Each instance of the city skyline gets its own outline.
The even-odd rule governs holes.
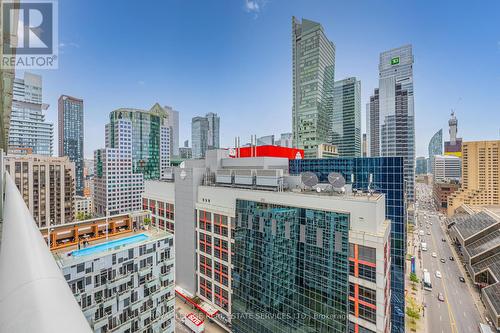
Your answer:
[[[156,4],[176,14],[172,21],[153,31],[145,25],[142,32],[120,31],[124,35],[141,36],[140,44],[156,43],[154,48],[169,49],[173,43],[179,50],[156,58],[156,52],[137,53],[142,47],[130,49],[126,39],[118,38],[114,41],[117,50],[126,49],[119,62],[105,52],[107,40],[119,31],[109,24],[115,20],[127,20],[127,12],[142,16],[140,20],[152,21],[165,10],[127,10],[128,4],[112,19],[106,13],[115,3],[107,2],[100,14],[92,11],[92,7],[82,2],[60,2],[61,21],[60,67],[58,71],[37,71],[44,79],[44,100],[50,105],[46,120],[56,123],[57,98],[62,94],[76,95],[87,101],[85,131],[89,139],[85,146],[85,157],[91,157],[93,150],[103,145],[104,135],[100,129],[112,110],[125,106],[144,108],[156,101],[170,105],[180,112],[180,141],[189,138],[190,119],[197,114],[217,111],[226,134],[221,136],[221,147],[231,147],[235,136],[248,137],[253,134],[260,136],[270,133],[291,131],[292,102],[290,20],[292,15],[321,22],[327,35],[336,45],[336,80],[356,75],[362,83],[362,107],[378,82],[378,57],[380,52],[409,43],[413,45],[415,57],[414,71],[417,93],[415,99],[417,156],[425,155],[427,143],[434,132],[445,126],[451,109],[455,109],[462,124],[460,134],[466,141],[498,137],[498,122],[491,121],[500,114],[494,109],[500,98],[493,91],[500,76],[494,76],[500,56],[497,33],[499,29],[486,18],[494,12],[442,4],[433,4],[435,15],[426,13],[424,4],[408,4],[408,15],[389,3],[375,5],[368,4],[343,4],[310,6],[293,2],[285,7],[271,0],[260,6],[258,11],[245,8],[245,0],[223,4]],[[180,26],[183,31],[179,36],[164,35],[166,31],[188,16],[197,23],[194,27]],[[361,26],[351,29],[341,29],[351,15],[335,14],[343,11],[347,14],[359,10]],[[92,73],[76,65],[83,61],[104,74],[97,85]],[[82,32],[80,17],[92,17],[95,26]],[[375,12],[393,19],[374,22],[375,18],[369,18]],[[410,24],[420,19],[427,19],[426,28]],[[206,26],[213,28],[218,34],[199,32]],[[362,108],[362,131],[366,132],[364,106]],[[94,29],[107,32],[96,40]],[[470,63],[475,54],[481,54],[481,61]],[[82,78],[78,83],[68,79],[75,75]],[[485,117],[475,117],[477,110],[484,112]],[[122,74],[124,66],[130,66],[126,75]],[[481,85],[472,84],[481,76]],[[221,18],[213,24],[213,14]],[[393,30],[395,24],[400,24],[401,29]],[[372,36],[365,35],[369,27]],[[435,128],[426,125],[435,122]],[[438,15],[446,10],[447,16]],[[88,14],[72,15],[77,12]],[[463,48],[468,44],[475,47]]]

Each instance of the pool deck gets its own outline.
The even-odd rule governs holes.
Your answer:
[[[114,252],[123,250],[125,248],[135,247],[139,244],[150,242],[164,237],[170,234],[169,232],[151,226],[148,230],[140,230],[128,232],[117,235],[110,236],[106,239],[100,239],[88,242],[87,248],[113,241],[131,237],[137,235],[144,234],[148,236],[148,238],[140,241],[122,245],[118,247],[115,247],[95,253],[87,254],[89,255],[72,256],[68,256],[68,253],[79,249],[77,245],[70,246],[61,249],[51,250],[54,258],[60,267],[71,265],[87,261],[92,258],[108,255]],[[80,249],[84,249],[82,242]]]

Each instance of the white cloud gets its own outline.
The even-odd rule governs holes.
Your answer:
[[[252,12],[257,13],[260,11],[260,7],[258,2],[256,1],[258,0],[245,0],[245,7],[247,12]]]
[[[142,86],[145,85],[145,81],[141,80],[140,79],[137,83],[137,84]]]
[[[80,45],[78,43],[72,42],[70,42],[66,43],[63,42],[59,43],[59,48],[62,49],[62,48],[69,47],[80,48]]]

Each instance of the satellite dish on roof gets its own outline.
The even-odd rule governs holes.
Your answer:
[[[340,192],[344,190],[344,187],[346,183],[344,178],[342,175],[342,174],[335,172],[331,172],[328,176],[328,180],[332,187],[335,191]]]
[[[301,175],[301,181],[304,185],[308,187],[312,187],[318,184],[318,178],[315,173],[311,172],[303,172]]]

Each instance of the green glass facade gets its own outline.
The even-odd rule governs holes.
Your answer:
[[[354,77],[352,77],[339,81],[335,81],[334,87],[332,129],[332,134],[331,143],[337,146],[340,157],[361,157],[361,82]]]
[[[232,323],[234,333],[244,332],[346,332],[348,308],[349,245],[348,241],[349,219],[348,214],[241,200],[236,200],[236,222],[232,277],[233,277]]]
[[[294,16],[292,20],[293,66],[293,106],[292,117],[293,143],[294,147],[304,149],[305,158],[317,158],[317,148],[319,144],[330,142],[333,105],[335,46],[326,36],[322,27],[319,23],[304,19],[300,22]]]
[[[116,138],[114,131],[120,129],[115,127],[115,123],[120,119],[127,119],[131,121],[132,125],[132,165],[133,173],[142,173],[145,179],[159,179],[161,174],[160,169],[160,128],[167,118],[166,112],[163,116],[160,112],[155,112],[154,108],[148,112],[140,110],[130,109],[122,109],[116,110],[110,113],[110,124],[109,129],[111,132],[109,136],[110,142],[110,148],[116,148],[115,138]]]

